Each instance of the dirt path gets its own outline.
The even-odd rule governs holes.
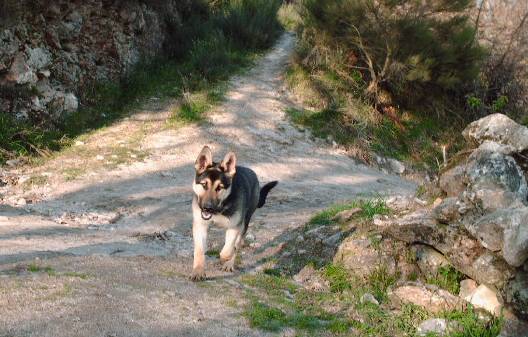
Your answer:
[[[27,177],[15,187],[4,187],[0,192],[4,195],[0,210],[0,336],[259,336],[265,334],[250,329],[240,314],[245,301],[244,288],[235,280],[239,274],[255,272],[260,258],[274,254],[287,231],[303,224],[312,213],[333,203],[352,199],[358,196],[408,194],[414,191],[413,184],[356,163],[342,152],[312,138],[308,132],[298,130],[288,122],[284,112],[289,103],[282,88],[281,74],[294,45],[293,36],[285,34],[276,47],[247,74],[233,79],[226,101],[213,112],[203,124],[168,129],[165,122],[172,104],[153,98],[143,111],[114,125],[87,136],[75,146],[38,167],[21,169],[15,173]],[[191,216],[190,207],[193,164],[196,156],[204,144],[211,146],[217,160],[229,149],[237,153],[239,163],[254,169],[262,182],[280,180],[279,186],[271,192],[267,205],[256,213],[249,230],[253,242],[242,253],[242,271],[232,275],[220,272],[213,266],[215,258],[208,259],[209,281],[196,284],[186,280],[192,264]],[[221,232],[212,230],[210,248],[221,248]]]

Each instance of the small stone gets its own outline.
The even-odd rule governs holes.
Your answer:
[[[436,207],[442,203],[443,199],[441,198],[436,198],[433,203],[433,207]]]
[[[24,206],[28,203],[27,202],[25,198],[19,198],[16,202],[17,205],[20,206]]]
[[[42,70],[38,72],[38,74],[46,78],[49,78],[51,76],[51,72],[48,70]]]
[[[371,294],[370,293],[366,293],[362,295],[360,299],[360,303],[364,304],[365,303],[371,303],[377,305],[379,305],[379,303],[377,299]]]
[[[8,166],[13,167],[14,167],[21,163],[21,160],[19,159],[13,159],[11,160],[7,160],[6,163]]]
[[[80,146],[85,145],[85,143],[81,141],[77,140],[74,145],[76,146]]]
[[[96,157],[96,161],[97,160],[101,161],[104,160],[104,156],[100,155],[97,155]]]
[[[418,336],[428,336],[432,334],[435,336],[443,336],[451,332],[456,329],[457,325],[455,322],[450,322],[445,319],[441,318],[433,318],[424,321],[418,326],[417,330]]]
[[[418,198],[415,198],[414,201],[418,204],[424,206],[428,205],[427,204],[427,201],[422,200]]]

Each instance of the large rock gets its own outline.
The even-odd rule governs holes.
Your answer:
[[[505,299],[507,303],[512,303],[515,307],[519,314],[525,317],[528,317],[528,265],[524,265],[524,270],[518,271],[514,279],[512,279],[506,288],[505,293]]]
[[[458,165],[448,169],[442,173],[439,179],[439,187],[446,193],[448,197],[456,197],[465,190],[466,186],[464,182],[465,170],[465,164],[461,165]]]
[[[354,236],[350,236],[343,241],[339,247],[337,252],[334,258],[334,262],[341,264],[347,269],[353,273],[360,276],[367,276],[370,274],[381,265],[387,267],[389,272],[394,272],[396,263],[394,258],[382,250],[377,250],[369,239],[365,238],[355,238]]]
[[[438,224],[431,210],[420,210],[398,218],[376,219],[374,223],[378,226],[381,231],[397,239],[411,244],[420,243],[431,246],[442,253],[451,263],[454,267],[478,282],[494,286],[499,289],[503,288],[509,279],[513,277],[515,271],[500,257],[486,249],[465,230],[456,226],[449,226]]]
[[[449,261],[442,254],[436,250],[426,245],[417,244],[412,247],[416,257],[416,262],[421,272],[425,275],[436,275],[440,267],[445,267],[450,265]]]
[[[33,84],[37,82],[38,78],[34,70],[28,65],[26,57],[23,52],[19,52],[14,58],[12,62],[11,66],[7,75],[7,80],[14,82],[17,84]]]
[[[495,252],[500,252],[506,262],[512,266],[519,267],[525,262],[528,257],[528,206],[521,208],[512,208],[498,210],[490,214],[484,216],[476,221],[468,221],[464,223],[465,228],[486,248]]]
[[[49,66],[51,62],[51,55],[49,51],[43,48],[28,48],[26,52],[28,56],[27,65],[36,70],[40,70]]]
[[[497,316],[501,313],[502,306],[497,295],[497,292],[487,286],[482,284],[475,289],[472,293],[468,295],[465,299],[473,305],[474,307],[483,309]]]
[[[411,282],[389,292],[389,297],[393,305],[398,306],[404,303],[411,303],[422,307],[430,312],[437,313],[454,310],[462,310],[465,306],[465,301],[445,290],[433,286],[420,284],[420,283]]]
[[[449,197],[443,200],[442,200],[440,204],[433,209],[433,213],[435,218],[442,223],[447,224],[453,223],[459,219],[466,206],[458,198],[454,197]]]
[[[474,193],[476,199],[480,201],[482,208],[487,211],[491,211],[507,207],[511,207],[513,203],[520,205],[526,202],[528,193],[527,183],[523,172],[516,162],[514,158],[499,152],[477,149],[470,155],[468,163],[465,169],[466,173],[465,177],[468,184],[468,191]]]
[[[508,117],[502,114],[496,113],[485,117],[474,122],[468,125],[462,134],[469,143],[476,145],[481,145],[484,141],[489,140],[502,144],[512,146],[519,152],[528,149],[528,128],[518,124]]]

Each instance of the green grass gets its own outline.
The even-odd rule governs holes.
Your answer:
[[[438,171],[443,161],[442,146],[446,146],[448,157],[459,151],[463,146],[464,142],[460,133],[464,125],[458,120],[437,117],[416,111],[411,112],[405,111],[400,113],[401,128],[391,119],[379,113],[366,101],[362,98],[364,85],[360,77],[355,79],[357,86],[349,86],[336,74],[328,70],[307,70],[299,59],[287,71],[286,77],[289,87],[308,109],[287,108],[286,112],[294,123],[310,128],[314,136],[321,138],[331,137],[338,143],[350,149],[361,159],[371,162],[374,152],[387,157],[391,157],[406,162],[419,169]]]
[[[318,213],[311,218],[308,225],[329,225],[335,222],[332,219],[335,215],[342,211],[351,209],[356,208],[360,208],[363,210],[357,215],[360,217],[365,219],[370,220],[377,214],[389,214],[390,210],[386,205],[385,201],[379,197],[375,199],[357,200],[348,203],[335,205],[328,208]]]
[[[470,305],[469,308],[464,311],[456,311],[444,313],[444,317],[449,320],[453,320],[460,325],[460,330],[451,333],[448,337],[495,337],[499,335],[503,324],[503,317],[494,317],[488,322],[479,318],[477,313]]]
[[[56,274],[56,272],[52,267],[48,266],[41,266],[34,263],[27,265],[27,270],[30,272],[35,273],[42,272],[46,273],[50,276],[55,276]]]
[[[439,267],[435,275],[428,277],[426,280],[427,283],[435,285],[452,293],[453,294],[458,295],[460,288],[460,282],[467,277],[451,266],[443,266]]]
[[[209,250],[205,253],[207,256],[219,258],[220,256],[220,251],[217,249],[211,249]]]
[[[385,265],[381,265],[374,269],[368,277],[368,286],[371,290],[375,298],[380,302],[386,302],[388,298],[387,293],[388,288],[395,284],[398,278],[397,274],[390,273]]]
[[[352,288],[352,284],[350,280],[350,276],[347,270],[341,265],[329,264],[324,269],[324,275],[330,284],[330,290],[333,292],[342,292],[348,290]]]

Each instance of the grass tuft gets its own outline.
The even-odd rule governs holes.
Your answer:
[[[330,290],[333,292],[342,292],[351,289],[352,285],[350,281],[350,277],[348,272],[343,266],[334,264],[330,264],[325,267],[324,271],[324,275],[330,283]]]
[[[348,203],[335,205],[328,208],[318,213],[310,219],[309,224],[312,225],[329,225],[335,222],[332,219],[335,215],[342,211],[360,207],[363,211],[358,215],[365,219],[370,220],[377,214],[385,215],[390,213],[390,210],[387,206],[385,202],[382,198],[375,198],[377,199],[357,200]]]
[[[466,276],[451,266],[443,266],[439,267],[435,275],[426,278],[426,282],[430,284],[436,285],[441,288],[445,289],[453,294],[458,295],[460,288],[460,283]]]
[[[398,278],[396,274],[390,273],[385,265],[379,265],[368,277],[368,285],[372,291],[375,298],[380,302],[386,302],[388,298],[387,293],[388,288],[395,284]]]

